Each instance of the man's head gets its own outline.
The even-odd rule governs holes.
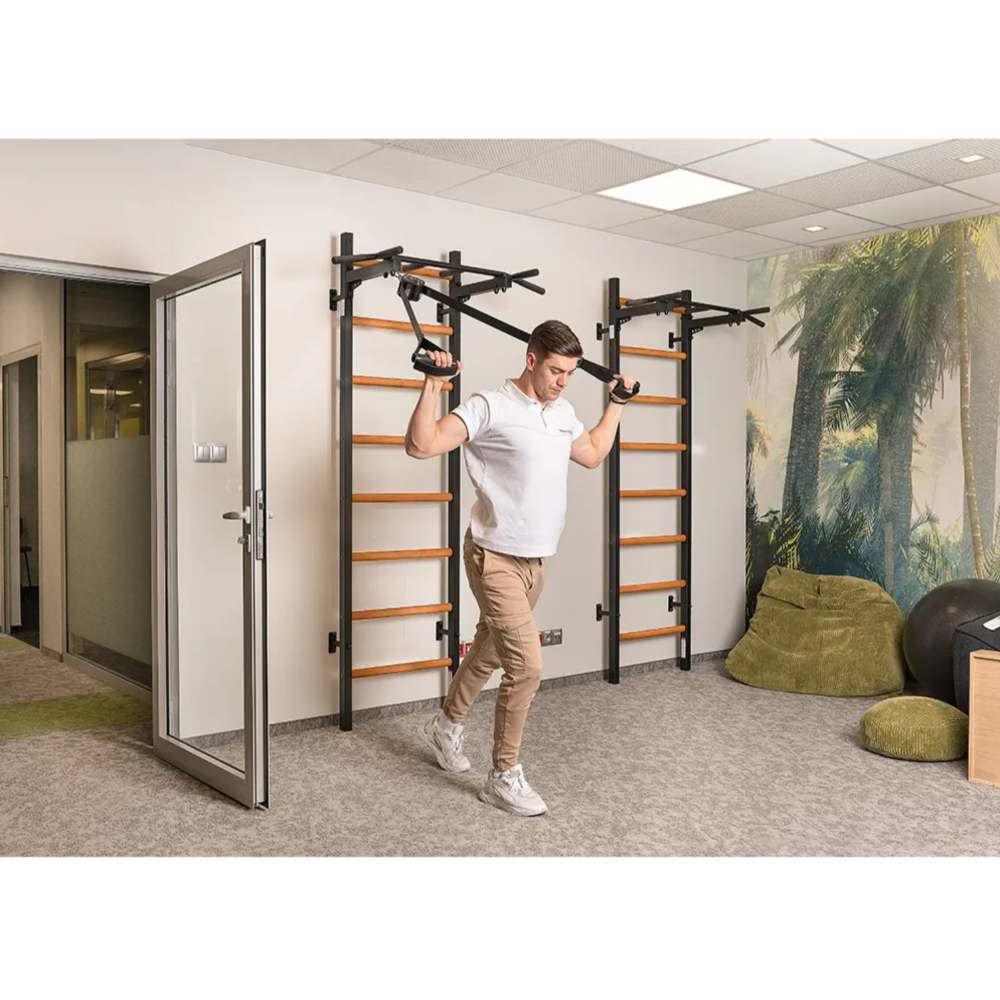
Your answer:
[[[526,364],[529,379],[537,397],[548,402],[559,398],[583,354],[583,350],[577,337],[567,325],[557,320],[547,320],[533,330],[527,347]]]

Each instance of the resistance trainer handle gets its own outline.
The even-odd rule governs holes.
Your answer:
[[[578,362],[578,368],[606,383],[610,382],[616,378],[615,374],[605,367],[581,357]],[[621,382],[617,381],[612,391],[612,395],[621,400],[626,401],[639,393],[641,384],[637,381],[631,391],[625,389]]]
[[[631,391],[626,389],[623,384],[619,381],[614,386],[611,393],[615,398],[625,401],[629,400],[634,396],[638,394],[640,390],[640,383],[636,382]]]
[[[411,357],[414,369],[422,374],[443,377],[452,377],[456,375],[458,371],[458,365],[454,364],[447,366],[435,366],[427,355],[420,352],[420,347]],[[434,344],[429,345],[434,351],[438,349]]]

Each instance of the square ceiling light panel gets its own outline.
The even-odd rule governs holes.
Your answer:
[[[663,160],[671,164],[684,165],[739,148],[765,141],[761,139],[603,139],[599,141]]]
[[[662,161],[591,140],[581,140],[501,169],[500,172],[582,193],[594,193],[663,172],[671,166]]]
[[[938,184],[947,184],[1000,171],[1000,139],[953,139],[944,143],[892,156],[881,161],[886,165],[918,176]],[[962,162],[962,157],[968,157],[972,154],[978,154],[984,158],[971,162]]]
[[[806,177],[835,170],[862,162],[858,157],[807,139],[771,139],[758,144],[699,161],[698,170],[755,188],[768,188]]]
[[[574,141],[565,139],[399,139],[391,141],[393,146],[424,155],[477,167],[492,171],[542,154]]]
[[[377,150],[379,146],[363,140],[347,139],[228,139],[202,140],[186,140],[186,145],[199,147],[278,164],[322,172],[329,172],[352,161]]]
[[[371,183],[429,194],[435,194],[485,173],[482,169],[431,158],[393,147],[381,147],[375,152],[334,171],[338,175],[353,178]]]
[[[922,147],[936,144],[947,141],[946,139],[908,139],[859,138],[855,139],[823,139],[817,140],[869,159],[878,159]]]
[[[674,211],[678,209],[726,198],[749,191],[747,187],[684,169],[675,169],[667,172],[601,191],[604,196],[652,207],[665,211]]]

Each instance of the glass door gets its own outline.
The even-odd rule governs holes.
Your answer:
[[[159,756],[250,808],[268,806],[268,738],[266,692],[266,508],[264,426],[264,242],[251,244],[156,283],[151,292],[154,533],[153,558],[153,671],[154,749]],[[124,373],[106,364],[102,374],[116,394]]]

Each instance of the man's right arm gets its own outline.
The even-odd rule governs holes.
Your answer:
[[[407,455],[421,460],[445,454],[462,445],[468,438],[468,430],[463,420],[452,412],[440,420],[436,418],[438,401],[447,378],[426,376],[419,400],[408,425],[405,441],[405,448]],[[429,355],[435,364],[442,367],[451,364],[451,356],[445,352],[436,352]]]

